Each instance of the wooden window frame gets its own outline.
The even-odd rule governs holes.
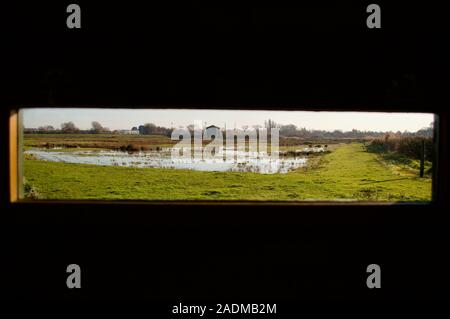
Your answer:
[[[86,200],[82,199],[76,200],[34,200],[23,198],[23,180],[19,177],[23,176],[23,157],[20,150],[23,150],[23,135],[21,110],[32,106],[20,106],[22,107],[11,108],[9,119],[9,185],[10,192],[9,197],[9,203],[32,204],[93,204],[100,205],[109,204],[123,204],[128,205],[132,204],[159,205],[224,205],[253,206],[257,205],[268,206],[364,206],[369,205],[373,206],[412,205],[424,205],[426,206],[439,204],[442,199],[439,195],[441,193],[439,189],[440,185],[439,176],[440,141],[439,137],[443,133],[440,126],[440,116],[434,112],[434,155],[432,182],[432,201],[416,202],[363,201],[329,201],[319,200],[287,201],[248,201],[204,200],[169,200],[165,201],[157,200]],[[265,108],[253,109],[233,107],[232,109],[247,110],[268,110],[278,111],[282,110],[299,111],[307,111],[311,109],[277,109]],[[369,110],[339,109],[333,112],[371,112]],[[159,109],[164,107],[154,107],[150,106],[146,109]],[[196,109],[194,106],[187,108],[176,107],[179,109]],[[230,108],[213,108],[220,110],[230,110]],[[407,113],[409,112],[400,110],[396,113]],[[97,106],[85,107],[82,108],[97,108]],[[71,106],[70,108],[78,108],[78,106]],[[382,111],[374,110],[372,112],[384,112]],[[62,106],[61,108],[69,108]]]

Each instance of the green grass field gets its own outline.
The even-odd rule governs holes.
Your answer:
[[[418,178],[416,173],[395,168],[383,162],[377,154],[364,151],[361,144],[354,143],[341,145],[332,152],[321,157],[315,165],[286,174],[265,175],[256,173],[222,172],[206,172],[186,170],[118,167],[60,163],[31,160],[24,160],[24,175],[28,186],[36,190],[39,199],[111,199],[178,200],[246,200],[269,201],[318,200],[369,200],[392,201],[431,201],[431,178]]]
[[[66,151],[71,151],[77,148],[102,149],[116,149],[125,148],[129,145],[136,149],[150,150],[159,147],[170,147],[177,143],[177,141],[172,141],[170,137],[159,135],[131,135],[109,134],[24,134],[24,148],[27,149],[34,147],[64,147]]]
[[[63,151],[68,152],[75,151],[79,148],[88,149],[120,149],[126,148],[130,145],[134,150],[151,150],[157,147],[173,147],[179,140],[172,140],[170,137],[161,135],[134,135],[108,134],[24,134],[24,149],[39,148],[45,148],[64,147],[57,152]],[[343,141],[334,140],[318,141],[309,141],[296,138],[291,138],[281,137],[279,142],[280,150],[284,151],[289,150],[294,150],[301,146],[323,144],[328,144],[330,150],[336,144]],[[210,143],[205,140],[204,143]]]

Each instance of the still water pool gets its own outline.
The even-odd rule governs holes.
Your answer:
[[[193,158],[187,158],[172,156],[173,149],[168,148],[157,151],[146,151],[129,153],[127,152],[111,150],[77,150],[68,152],[55,149],[50,150],[44,149],[33,149],[23,152],[31,155],[36,159],[45,161],[69,163],[117,166],[144,168],[158,168],[189,169],[203,171],[213,171],[252,172],[264,174],[285,173],[305,166],[307,162],[307,155],[291,156],[283,156],[275,157],[263,152],[251,152],[237,151],[234,157],[230,158],[221,156],[202,158],[198,154]]]

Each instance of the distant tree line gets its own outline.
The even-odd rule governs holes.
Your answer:
[[[168,136],[170,137],[173,130],[172,128],[168,128],[160,126],[158,126],[152,123],[147,123],[143,125],[138,126],[139,134],[146,135],[163,135]]]
[[[111,134],[118,134],[122,133],[128,130],[111,130],[103,125],[97,121],[93,121],[91,124],[91,128],[86,130],[79,129],[72,121],[68,121],[70,122],[65,122],[60,125],[60,128],[56,128],[50,125],[41,126],[37,128],[24,128],[24,133],[27,134],[82,134],[102,134],[106,133]],[[173,130],[172,128],[168,128],[156,125],[152,123],[146,123],[146,124],[133,127],[130,131],[139,131],[139,134],[144,135],[164,135],[170,137]]]
[[[383,137],[387,134],[392,137],[425,137],[429,138],[433,137],[433,127],[431,122],[429,127],[424,128],[416,132],[399,132],[363,131],[354,129],[350,131],[332,130],[334,131],[320,130],[312,130],[304,128],[298,128],[295,124],[281,125],[270,119],[264,122],[264,126],[259,125],[255,125],[251,128],[258,129],[264,127],[268,129],[275,128],[279,128],[279,135],[282,137],[295,137],[310,140],[335,139],[362,139]],[[119,134],[126,130],[115,130],[111,131],[109,128],[103,127],[98,121],[93,121],[91,129],[85,130],[80,130],[72,121],[61,124],[60,129],[56,129],[50,125],[42,126],[36,129],[30,128],[25,128],[23,133],[51,133],[74,134],[72,133],[101,134],[106,133]],[[173,130],[174,129],[156,125],[152,123],[148,123],[131,128],[131,131],[139,131],[139,135],[162,135],[170,137]],[[195,125],[187,125],[188,130],[193,130]],[[250,128],[245,125],[244,129]]]
[[[352,139],[360,139],[382,137],[388,134],[391,136],[401,137],[399,136],[408,137],[406,136],[415,137],[417,136],[422,137],[433,137],[433,123],[430,123],[429,126],[421,129],[416,132],[400,131],[395,132],[391,131],[388,132],[384,131],[364,131],[353,129],[350,131],[335,130],[331,131],[323,130],[309,130],[305,128],[299,128],[293,124],[283,125],[279,125],[273,121],[269,120],[265,122],[265,126],[267,129],[272,128],[280,128],[279,135],[285,137],[295,137],[314,140],[315,139],[337,139],[341,138]]]
[[[43,134],[47,133],[48,134],[94,134],[107,133],[111,133],[110,129],[102,126],[99,122],[95,121],[91,122],[92,128],[87,130],[81,130],[71,121],[67,122],[61,124],[59,130],[50,125],[41,126],[37,128],[24,128],[24,134],[30,134],[34,133]]]
[[[431,127],[422,129],[416,132],[401,132],[399,131],[395,132],[389,131],[390,132],[375,131],[363,131],[354,129],[350,131],[332,130],[334,131],[318,130],[309,130],[305,128],[298,128],[293,125],[284,125],[280,127],[279,135],[285,137],[295,137],[312,140],[317,139],[317,140],[324,139],[361,139],[381,137],[389,134],[392,136],[408,136],[433,137],[433,128]]]

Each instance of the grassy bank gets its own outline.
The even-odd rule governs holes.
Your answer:
[[[58,147],[63,147],[65,151],[70,151],[77,148],[104,149],[121,149],[126,150],[127,148],[133,150],[151,150],[157,147],[170,147],[177,143],[177,141],[172,141],[170,137],[159,135],[130,135],[108,134],[24,134],[24,148],[39,147],[45,147],[49,148]]]
[[[433,138],[413,137],[391,137],[387,135],[383,138],[377,138],[369,142],[366,146],[367,151],[377,153],[380,159],[389,166],[397,170],[409,171],[418,175],[420,167],[420,161],[422,150],[424,157],[424,171],[430,178],[432,173]]]
[[[323,156],[313,168],[299,170],[286,174],[265,175],[253,173],[217,172],[205,172],[185,170],[117,167],[47,162],[35,160],[24,160],[24,166],[26,182],[38,192],[38,198],[53,199],[136,199],[159,200],[293,200],[339,200],[343,199],[360,200],[411,201],[431,200],[431,180],[418,178],[412,174],[391,169],[382,163],[375,154],[364,151],[362,145],[357,143],[344,145]]]

